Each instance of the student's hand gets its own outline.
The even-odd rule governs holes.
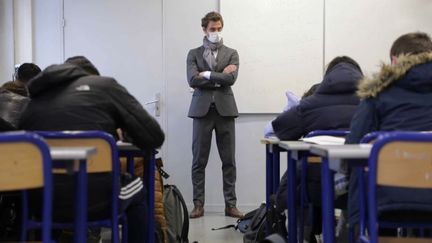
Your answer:
[[[225,68],[223,71],[223,73],[228,74],[229,74],[236,71],[237,70],[237,66],[235,65],[231,65],[233,64],[229,65],[226,67]]]
[[[204,73],[206,72],[201,72],[199,73],[199,77],[205,78],[204,77]]]
[[[117,128],[116,130],[117,136],[118,134],[119,141],[124,141],[124,139],[123,132],[121,128]]]
[[[284,111],[286,111],[299,104],[300,100],[293,92],[289,91],[287,91],[286,94],[287,100],[287,104],[284,108]]]

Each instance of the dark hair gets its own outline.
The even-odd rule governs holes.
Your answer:
[[[17,69],[15,74],[15,78],[25,84],[26,84],[33,78],[38,75],[41,71],[41,70],[36,64],[32,63],[22,63]]]
[[[218,13],[213,11],[206,14],[201,20],[201,26],[206,29],[210,21],[215,21],[213,22],[221,21],[222,27],[224,26],[223,18],[222,18],[221,14]]]
[[[309,88],[310,89],[305,92],[304,93],[301,98],[302,98],[302,99],[307,97],[310,96],[315,93],[315,92],[318,88],[320,84],[318,83],[313,85]]]
[[[355,67],[363,74],[362,70],[358,63],[354,60],[351,58],[347,56],[339,56],[337,57],[336,57],[327,65],[327,69],[325,73],[326,76],[337,64],[342,63],[348,63],[354,66]]]
[[[77,66],[79,67],[88,73],[92,75],[100,75],[99,71],[97,69],[86,57],[82,56],[74,56],[69,58],[64,62],[67,63],[72,64]]]
[[[421,32],[414,32],[412,33],[404,34],[395,40],[392,45],[390,52],[390,59],[394,56],[398,56],[402,54],[418,54],[424,52],[432,52],[432,42],[430,37],[428,34]]]
[[[29,95],[29,93],[27,87],[24,85],[16,82],[10,81],[6,82],[0,87],[2,88],[9,91],[22,96],[28,97]]]

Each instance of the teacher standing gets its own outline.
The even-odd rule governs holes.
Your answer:
[[[235,190],[236,175],[235,152],[235,118],[239,115],[231,86],[235,83],[238,74],[239,58],[237,51],[224,45],[221,33],[224,23],[221,15],[216,12],[210,12],[200,21],[204,32],[203,45],[189,51],[187,59],[187,77],[189,85],[194,91],[188,115],[193,119],[193,139],[192,150],[193,154],[192,171],[193,196],[194,208],[190,214],[190,218],[198,218],[204,216],[205,190],[205,169],[207,165],[211,144],[212,133],[215,129],[217,146],[222,163],[223,181],[223,189],[225,201],[225,215],[238,218],[244,216],[236,207],[237,200]]]

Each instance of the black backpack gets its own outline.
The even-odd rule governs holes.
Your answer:
[[[188,211],[184,200],[181,193],[175,185],[164,185],[164,189],[163,198],[165,214],[166,219],[168,228],[167,234],[168,236],[167,243],[188,243],[189,223]]]
[[[287,230],[285,224],[285,220],[286,218],[283,213],[278,210],[275,203],[275,200],[271,200],[271,203],[268,208],[267,208],[265,203],[261,204],[257,210],[254,216],[251,220],[250,224],[247,230],[244,234],[243,241],[245,243],[255,243],[260,242],[264,240],[267,234],[277,234],[282,237],[287,237]]]
[[[260,214],[262,214],[261,215],[265,213],[265,209],[264,211],[261,207],[247,213],[241,218],[237,220],[236,224],[232,224],[217,228],[212,228],[213,231],[218,230],[226,229],[231,228],[235,228],[233,229],[238,230],[242,233],[246,233],[249,229],[251,226],[252,221],[255,216],[255,215]]]
[[[256,243],[264,239],[266,234],[266,228],[267,220],[266,220],[268,212],[267,211],[266,204],[262,203],[259,208],[251,212],[251,213],[255,211],[255,213],[250,221],[250,224],[247,225],[246,230],[244,233],[243,240],[244,243]]]

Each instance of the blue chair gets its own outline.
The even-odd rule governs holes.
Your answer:
[[[31,133],[16,132],[12,133],[0,133],[0,191],[14,191],[18,190],[22,191],[22,222],[21,241],[26,241],[27,232],[31,229],[42,228],[42,242],[46,243],[51,241],[52,217],[52,166],[50,152],[48,146],[40,136]],[[37,222],[30,220],[28,206],[28,189],[35,189],[42,188],[43,199],[42,216],[42,222]]]
[[[321,163],[321,158],[314,156],[303,156],[301,163],[301,167],[300,198],[300,207],[301,211],[300,216],[300,226],[299,233],[300,237],[298,238],[299,242],[304,242],[304,217],[303,213],[304,209],[308,208],[309,222],[313,223],[312,216],[314,213],[313,208],[310,204],[310,201],[308,197],[307,184],[307,172],[309,164],[317,164]],[[349,131],[341,130],[317,130],[309,133],[304,137],[309,138],[307,137],[323,136],[346,137],[349,133]]]
[[[97,151],[95,155],[87,162],[87,173],[111,173],[112,177],[111,209],[109,217],[103,220],[93,221],[88,221],[86,227],[75,226],[87,232],[87,227],[94,228],[109,227],[111,230],[112,242],[117,243],[120,241],[119,230],[119,224],[122,224],[122,242],[127,242],[127,222],[125,213],[119,214],[119,204],[120,182],[120,163],[116,143],[114,139],[111,135],[101,131],[55,132],[38,131],[37,133],[43,137],[44,137],[49,146],[58,147],[95,147]],[[53,222],[53,228],[64,229],[71,229],[74,227],[74,223],[59,223]],[[87,203],[85,194],[74,200],[82,200]]]
[[[403,188],[408,189],[432,189],[432,181],[424,174],[432,170],[430,161],[427,157],[432,149],[432,135],[430,134],[415,132],[395,132],[391,133],[383,133],[377,134],[368,162],[368,192],[367,205],[368,237],[363,231],[360,240],[361,242],[382,243],[395,242],[431,242],[432,239],[400,238],[378,237],[378,228],[397,228],[401,227],[428,228],[432,228],[432,218],[426,222],[403,222],[380,218],[377,206],[377,189],[378,186],[386,186]],[[365,197],[364,193],[360,195]]]

